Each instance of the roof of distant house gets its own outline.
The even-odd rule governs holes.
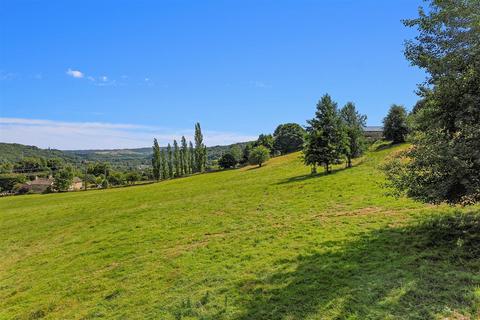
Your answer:
[[[364,131],[371,132],[379,132],[383,131],[383,127],[379,126],[366,126],[364,129]]]
[[[27,184],[32,185],[50,185],[54,182],[53,181],[52,179],[42,178],[38,178],[32,181],[27,182]]]

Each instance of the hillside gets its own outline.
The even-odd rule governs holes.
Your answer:
[[[31,146],[14,143],[0,143],[0,161],[5,160],[11,162],[16,162],[20,160],[25,157],[43,157],[48,159],[58,157],[71,162],[78,161],[74,155],[68,154],[60,150],[54,149],[42,149],[35,146]]]
[[[0,143],[0,160],[6,160],[10,162],[15,162],[20,160],[24,157],[39,157],[50,158],[59,157],[69,162],[77,164],[84,160],[103,162],[109,162],[113,168],[119,169],[134,168],[143,165],[150,165],[151,161],[152,147],[125,149],[87,150],[69,150],[43,149],[33,146],[29,146],[20,144],[6,143]],[[222,154],[228,151],[233,145],[237,145],[243,149],[247,143],[243,142],[230,145],[220,146],[212,146],[207,148],[208,161],[212,161],[220,158]]]
[[[151,163],[152,147],[147,147],[145,148],[121,149],[95,150],[71,150],[63,151],[67,154],[83,160],[106,162],[110,163],[115,167],[133,167],[141,165],[148,165]],[[222,154],[228,151],[233,145],[237,145],[243,149],[248,142],[242,142],[234,144],[222,146],[215,146],[207,147],[207,154],[209,162],[220,158]],[[161,147],[162,151],[167,148]]]
[[[461,209],[427,206],[407,200],[387,197],[381,187],[382,176],[376,167],[397,147],[370,152],[350,169],[339,167],[330,175],[309,176],[309,168],[302,165],[298,153],[272,159],[262,168],[251,167],[199,175],[137,187],[83,192],[0,198],[0,319],[20,318],[75,319],[111,318],[126,319],[346,319],[472,319],[480,315],[480,244],[477,208]]]

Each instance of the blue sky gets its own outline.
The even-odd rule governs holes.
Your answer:
[[[416,16],[421,0],[383,1],[302,0],[182,1],[18,1],[2,0],[0,7],[0,142],[14,142],[66,149],[135,147],[150,146],[153,136],[157,136],[162,144],[183,134],[190,136],[195,122],[202,123],[207,145],[221,144],[250,139],[261,133],[271,133],[279,123],[294,122],[302,124],[314,114],[316,101],[325,93],[329,93],[340,105],[353,100],[361,112],[368,115],[368,125],[379,125],[391,103],[404,104],[408,109],[416,102],[415,88],[424,78],[422,71],[410,66],[403,56],[403,41],[415,36],[415,31],[404,27],[399,20]]]

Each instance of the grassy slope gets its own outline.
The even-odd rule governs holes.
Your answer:
[[[372,152],[354,168],[312,178],[295,154],[273,159],[265,167],[234,170],[196,176],[145,186],[112,190],[0,198],[0,318],[80,318],[245,319],[296,319],[437,318],[462,314],[474,318],[478,316],[480,296],[480,259],[475,259],[477,238],[459,240],[456,231],[438,221],[424,223],[425,217],[450,215],[453,209],[420,205],[405,199],[395,199],[384,196],[380,186],[381,176],[375,168],[391,150]],[[453,234],[452,239],[434,238],[440,228],[443,234]]]

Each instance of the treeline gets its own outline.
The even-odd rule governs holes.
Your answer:
[[[294,123],[286,123],[278,126],[275,130],[273,134],[260,134],[257,140],[245,144],[242,149],[239,145],[232,146],[229,151],[224,153],[217,162],[219,167],[225,169],[249,164],[261,166],[265,162],[272,156],[283,155],[292,152],[298,151],[302,149],[304,143],[306,130],[298,124]]]
[[[47,158],[36,156],[24,158],[15,162],[0,160],[0,193],[15,194],[33,193],[28,184],[39,179],[46,183],[50,181],[52,185],[43,192],[50,192],[67,191],[72,190],[72,185],[75,179],[81,181],[82,189],[105,188],[112,186],[130,185],[142,181],[151,181],[153,177],[151,168],[139,169],[132,168],[122,171],[113,169],[109,163],[103,162],[89,162],[85,161],[81,164],[71,163],[62,158]]]
[[[195,123],[194,145],[190,140],[187,145],[186,137],[182,136],[179,144],[175,139],[173,142],[173,149],[169,142],[166,149],[161,149],[156,138],[154,139],[152,161],[152,167],[153,179],[158,180],[156,181],[184,176],[190,174],[204,172],[207,166],[207,149],[203,141],[203,136],[200,124]]]

